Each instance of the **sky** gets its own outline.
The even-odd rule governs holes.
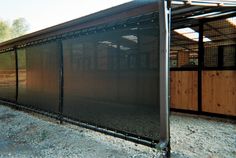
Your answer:
[[[15,19],[22,17],[26,19],[30,27],[28,33],[34,32],[48,27],[68,21],[77,18],[108,8],[131,1],[132,0],[0,0],[0,19],[11,22]]]

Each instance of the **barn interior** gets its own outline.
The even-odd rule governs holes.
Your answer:
[[[174,111],[178,111],[190,113],[194,113],[227,117],[236,116],[236,33],[236,19],[235,2],[233,1],[211,1],[202,1],[195,0],[191,1],[172,1],[171,38],[170,58],[171,100],[171,109]]]

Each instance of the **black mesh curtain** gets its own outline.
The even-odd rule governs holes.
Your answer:
[[[159,140],[159,126],[160,118],[159,109],[160,109],[158,96],[159,90],[159,50],[158,46],[159,42],[159,38],[157,16],[144,22],[138,21],[132,24],[125,24],[120,27],[116,27],[89,35],[84,35],[77,38],[64,40],[63,42],[64,62],[64,107],[63,111],[64,115],[71,117],[80,121],[107,128],[148,138],[152,140]]]
[[[25,105],[29,105],[39,109],[45,110],[51,112],[58,112],[59,98],[59,68],[60,70],[59,61],[60,51],[59,47],[58,42],[51,42],[19,49],[18,52],[18,65],[19,87],[18,102]]]
[[[60,113],[59,109],[60,105],[63,107],[62,112],[64,116],[97,126],[116,131],[141,137],[147,140],[158,142],[160,133],[159,74],[159,27],[158,13],[150,13],[139,17],[135,17],[114,23],[78,31],[72,36],[65,36],[65,39],[52,41],[29,45],[17,49],[18,71],[18,99],[16,103],[49,112]],[[15,51],[0,54],[0,96],[9,100],[14,100],[16,97],[16,74]],[[60,63],[61,59],[61,51],[63,51],[63,63]],[[59,74],[63,65],[64,75]],[[62,82],[62,76],[64,80],[63,87]],[[61,105],[60,99],[64,99]]]
[[[15,56],[14,51],[8,51],[10,52],[1,53],[0,56],[0,97],[3,99],[14,101],[15,101],[16,95],[16,75],[15,60]]]

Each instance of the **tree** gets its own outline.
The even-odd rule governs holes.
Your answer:
[[[9,39],[11,36],[11,30],[9,24],[5,21],[0,20],[0,42],[2,42]]]
[[[23,18],[17,18],[19,19],[15,19],[12,24],[11,29],[11,37],[13,38],[18,37],[23,35],[28,31],[29,27],[26,20]]]
[[[27,32],[29,28],[29,26],[27,22],[24,18],[19,18],[14,20],[13,19],[12,25],[8,25],[10,24],[6,21],[0,20],[0,42],[1,42],[14,38],[21,36],[27,33]]]

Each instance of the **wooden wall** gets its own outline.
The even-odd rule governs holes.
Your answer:
[[[225,71],[203,71],[202,74],[202,109],[204,112],[208,112],[221,114],[230,115],[236,116],[236,71],[227,71],[223,70]]]
[[[198,93],[197,95],[198,89],[198,72],[196,71],[172,71],[170,72],[171,78],[170,76],[171,84],[171,108],[189,110],[195,110],[195,112],[198,108]]]

